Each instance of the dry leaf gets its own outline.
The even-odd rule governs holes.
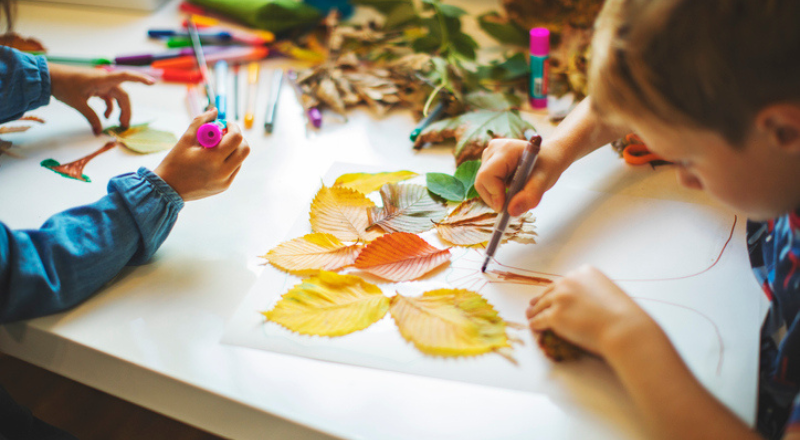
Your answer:
[[[350,173],[339,176],[334,183],[333,187],[346,187],[357,191],[366,194],[379,190],[384,184],[391,183],[396,183],[400,181],[407,180],[417,176],[419,174],[409,171],[404,171],[372,173]]]
[[[352,265],[361,249],[360,245],[348,245],[343,243],[334,236],[326,233],[312,233],[280,244],[263,256],[268,262],[280,269],[297,274],[306,273],[310,271],[321,270],[335,271],[343,267]]]
[[[283,295],[273,309],[261,313],[269,320],[299,334],[325,336],[342,336],[368,327],[385,316],[388,309],[390,300],[384,296],[379,288],[354,275],[343,275],[321,270],[317,275],[306,279]]]
[[[310,215],[310,222],[314,232],[328,233],[343,241],[359,241],[369,242],[380,236],[383,232],[375,230],[366,231],[369,224],[367,209],[373,207],[374,203],[361,193],[344,187],[330,187],[323,186],[317,193],[311,206]]]
[[[511,347],[511,341],[506,332],[507,323],[498,315],[496,310],[478,293],[462,289],[440,289],[426,292],[421,297],[407,297],[397,294],[391,300],[390,313],[397,325],[402,336],[422,352],[430,355],[453,356],[475,356]]]
[[[444,263],[449,261],[451,257],[450,249],[439,249],[432,246],[417,235],[409,233],[397,232],[380,237],[365,247],[356,260],[354,266],[357,268],[378,276],[395,282],[412,280],[418,278]]]
[[[119,127],[112,127],[105,130],[105,132],[115,137],[117,141],[129,149],[135,152],[145,154],[153,153],[165,150],[171,148],[176,144],[178,140],[174,134],[170,132],[150,128],[148,123],[132,126],[124,131]]]
[[[30,37],[23,37],[14,32],[8,32],[0,36],[0,46],[12,47],[24,52],[37,52],[42,53],[46,52],[46,49],[41,42],[34,38]]]
[[[561,338],[549,329],[536,335],[537,342],[540,347],[547,357],[557,362],[575,360],[581,358],[585,351]]]
[[[402,185],[390,183],[383,186],[380,191],[383,204],[382,208],[374,207],[368,211],[370,227],[376,225],[388,232],[399,232],[420,233],[432,229],[435,222],[442,220],[447,213],[447,206],[432,199],[427,188],[421,185],[409,184]]]
[[[460,204],[445,218],[435,225],[437,231],[442,238],[448,242],[456,245],[465,246],[473,245],[487,242],[491,237],[494,225],[498,215],[480,199],[471,199]],[[536,232],[534,222],[536,218],[529,212],[521,216],[511,218],[503,238],[503,242],[510,240],[526,243],[535,243]]]

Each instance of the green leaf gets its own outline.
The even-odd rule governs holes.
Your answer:
[[[467,106],[473,109],[501,111],[508,111],[519,105],[519,98],[514,95],[509,95],[498,92],[475,92],[468,94],[465,98],[465,102]]]
[[[466,194],[466,191],[463,184],[453,176],[443,173],[426,173],[426,182],[428,190],[448,201],[459,202],[463,201]]]
[[[370,228],[375,225],[387,232],[421,233],[432,229],[435,222],[441,221],[447,214],[447,206],[433,199],[427,189],[423,185],[409,184],[402,185],[393,183],[386,183],[380,190],[382,201],[382,207],[373,207],[368,210]]]
[[[451,44],[454,51],[465,58],[472,60],[476,59],[476,49],[478,48],[478,44],[467,34],[460,32],[450,36]]]
[[[524,28],[514,21],[501,16],[498,12],[493,11],[478,16],[478,22],[481,29],[500,43],[518,46],[527,47],[529,43],[529,32]]]
[[[471,198],[469,194],[474,191],[474,184],[477,173],[481,165],[481,160],[473,160],[471,161],[467,161],[458,166],[455,172],[454,177],[461,182],[466,191],[465,199]]]
[[[399,7],[405,5],[409,5],[413,6],[413,2],[410,0],[351,0],[352,5],[357,5],[369,7],[373,8],[385,15],[390,14],[394,10]]]
[[[384,28],[388,30],[396,29],[408,24],[412,24],[419,21],[420,18],[412,3],[400,3],[387,14],[384,24]]]
[[[511,82],[523,79],[527,79],[530,73],[530,69],[527,58],[523,53],[517,53],[501,61],[496,60],[487,65],[482,65],[478,67],[478,74],[482,79],[486,79],[503,82]]]

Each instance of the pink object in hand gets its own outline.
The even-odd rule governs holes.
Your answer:
[[[205,148],[215,148],[220,142],[224,133],[227,131],[226,124],[222,121],[219,120],[201,125],[197,132],[197,139],[201,146]]]

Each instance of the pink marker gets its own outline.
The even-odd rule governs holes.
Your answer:
[[[225,122],[221,120],[217,120],[213,122],[201,125],[197,132],[197,139],[201,146],[205,148],[215,148],[220,142],[223,136],[227,131],[227,127]]]

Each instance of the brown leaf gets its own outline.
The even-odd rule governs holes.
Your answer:
[[[435,226],[438,233],[446,241],[459,246],[468,246],[487,242],[490,238],[498,215],[480,199],[470,199],[459,204],[451,213]],[[536,231],[534,223],[535,219],[530,212],[520,216],[511,218],[501,241],[513,240],[524,243],[535,242]]]
[[[450,260],[451,256],[449,249],[439,249],[432,246],[417,235],[409,233],[398,232],[382,236],[366,246],[356,260],[354,266],[357,268],[394,282],[413,280],[425,274],[444,263]]]

